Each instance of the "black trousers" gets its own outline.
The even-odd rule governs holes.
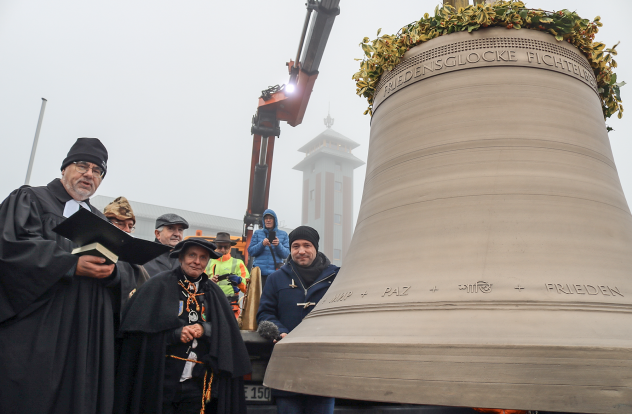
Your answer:
[[[201,379],[193,378],[182,382],[178,383],[176,392],[173,401],[169,402],[163,402],[163,414],[199,414],[202,407],[202,403],[203,383]],[[206,413],[212,414],[216,412],[217,401],[214,398],[207,406]]]

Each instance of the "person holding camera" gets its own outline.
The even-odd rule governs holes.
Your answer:
[[[253,266],[259,267],[261,272],[262,286],[265,286],[267,276],[279,269],[283,264],[283,260],[289,256],[290,252],[288,235],[285,231],[278,229],[278,221],[275,211],[268,209],[264,211],[262,222],[263,228],[255,231],[251,240],[248,250],[249,254],[254,257]]]

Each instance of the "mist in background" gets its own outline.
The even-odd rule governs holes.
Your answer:
[[[42,97],[48,101],[31,180],[32,186],[43,185],[60,175],[59,166],[77,137],[99,137],[109,150],[108,173],[97,193],[114,197],[122,195],[131,200],[238,219],[242,218],[247,206],[252,140],[250,126],[261,91],[272,85],[286,83],[289,77],[285,63],[295,56],[305,15],[304,0],[232,1],[111,1],[90,2],[74,0],[43,1],[0,0],[0,142],[4,161],[0,165],[0,198],[5,197],[24,182]],[[276,141],[269,204],[286,228],[301,225],[302,173],[291,169],[305,156],[296,150],[326,128],[323,122],[330,105],[335,130],[362,145],[352,152],[366,162],[371,119],[363,114],[367,100],[357,97],[351,75],[357,71],[362,52],[358,45],[364,36],[374,38],[379,27],[383,33],[395,33],[404,25],[434,11],[438,1],[418,0],[392,0],[388,2],[369,0],[342,0],[303,124],[294,128],[281,122],[281,137]],[[604,26],[596,38],[610,46],[620,40],[617,79],[632,82],[632,40],[626,19],[632,14],[632,3],[621,0],[543,0],[527,2],[527,6],[549,10],[574,9],[585,19],[601,15]],[[632,197],[632,133],[630,112],[622,120],[610,119],[607,123],[615,130],[609,134],[625,195]],[[366,166],[355,169],[354,214],[358,215]],[[632,84],[621,88],[625,106],[632,101]]]

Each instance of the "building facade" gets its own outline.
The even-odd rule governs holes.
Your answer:
[[[321,239],[319,248],[335,265],[341,265],[348,247],[351,241],[353,230],[353,178],[354,170],[365,163],[352,154],[352,150],[360,145],[332,129],[333,119],[328,115],[324,122],[328,128],[298,150],[305,153],[305,158],[293,168],[303,172],[302,211],[302,224],[313,227],[319,232]]]
[[[243,220],[217,216],[151,204],[133,201],[128,199],[136,217],[135,231],[133,235],[138,238],[152,241],[156,238],[154,232],[156,218],[167,213],[174,213],[184,218],[190,225],[189,229],[184,231],[184,236],[195,236],[197,230],[201,231],[203,236],[214,236],[219,232],[227,232],[233,236],[242,236],[243,228]],[[114,197],[98,195],[90,199],[92,205],[101,211],[116,198]],[[293,229],[283,228],[283,230],[290,231]]]

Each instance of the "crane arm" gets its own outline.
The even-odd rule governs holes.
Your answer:
[[[284,121],[295,127],[302,122],[311,94],[326,45],[336,16],[340,13],[339,0],[308,0],[306,5],[307,11],[295,60],[291,60],[287,64],[290,77],[288,83],[282,86],[277,85],[264,90],[260,96],[256,113],[253,117],[251,131],[253,138],[248,206],[244,219],[244,235],[246,239],[246,246],[249,246],[255,224],[261,223],[262,215],[268,204],[274,145],[274,138],[280,136],[280,122]]]

